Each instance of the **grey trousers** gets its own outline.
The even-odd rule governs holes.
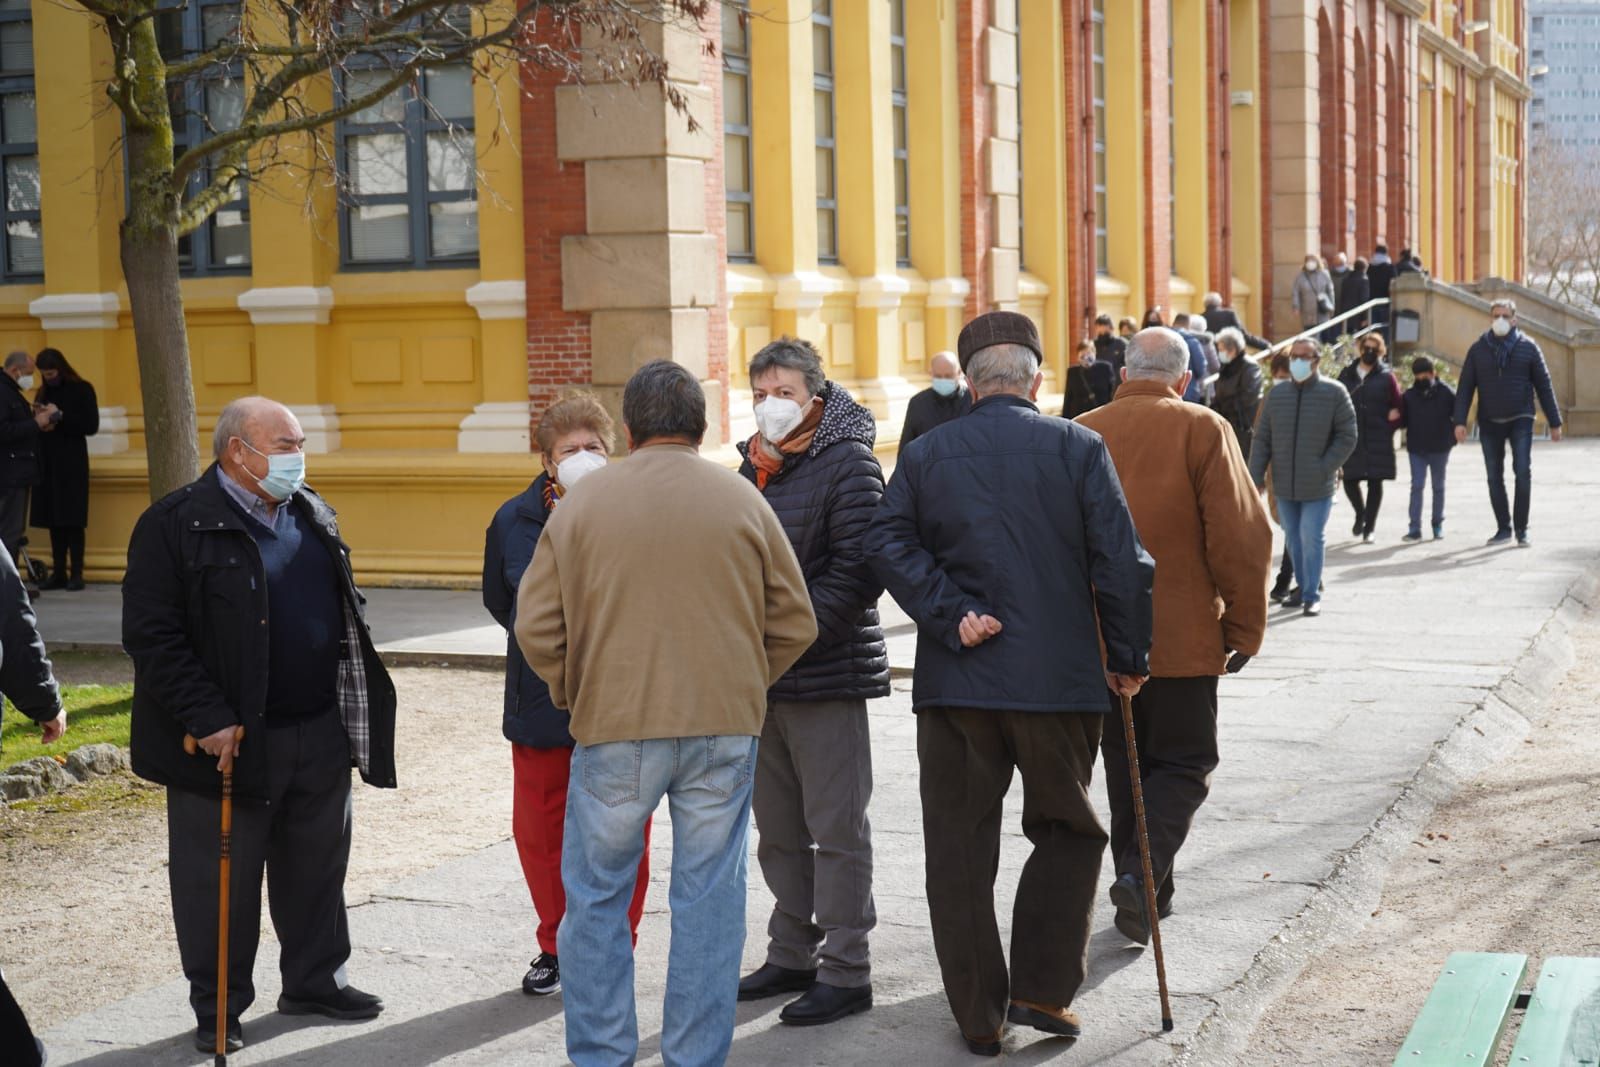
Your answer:
[[[259,938],[262,876],[265,869],[272,922],[279,941],[283,993],[294,998],[319,999],[342,987],[350,946],[343,889],[351,841],[351,786],[348,741],[338,713],[271,727],[242,743],[269,745],[269,804],[235,800],[233,813],[229,943],[229,1015],[236,1019],[256,998],[252,975]],[[220,799],[169,788],[168,807],[171,897],[180,954],[197,1022],[214,1026],[216,1011]]]
[[[29,492],[27,486],[18,488],[0,488],[0,540],[5,550],[15,558],[26,533]]]
[[[872,889],[872,857],[867,809],[872,787],[870,741],[865,700],[812,703],[771,702],[758,748],[753,807],[759,838],[757,858],[776,903],[769,924],[768,962],[795,970],[818,969],[818,980],[838,987],[858,987],[871,983],[868,932],[877,924]]]

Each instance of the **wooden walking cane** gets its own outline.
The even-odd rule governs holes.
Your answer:
[[[1121,695],[1121,704],[1127,756],[1133,799],[1137,838],[1140,852],[1147,919],[1150,928],[1158,981],[1163,1032],[1171,1032],[1174,1027],[1167,984],[1156,899],[1156,887],[1154,883],[1141,778],[1138,760],[1131,696]]]
[[[229,936],[231,864],[232,773],[230,762],[230,769],[222,773],[219,885],[218,954],[217,974],[218,980],[214,1067],[225,1067],[226,1060]],[[200,751],[198,743],[194,737],[186,735],[183,741],[184,752],[192,756]],[[241,724],[234,730],[234,744],[238,746],[244,735],[244,728]]]

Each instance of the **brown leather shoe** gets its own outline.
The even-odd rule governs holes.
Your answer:
[[[976,1055],[990,1057],[997,1057],[1001,1055],[1003,1033],[1003,1029],[991,1035],[980,1037],[973,1037],[963,1032],[963,1038],[970,1052]]]
[[[1068,1008],[1061,1008],[1013,999],[1008,1011],[1008,1020],[1013,1023],[1027,1026],[1045,1033],[1074,1038],[1081,1036],[1081,1021],[1078,1015]]]

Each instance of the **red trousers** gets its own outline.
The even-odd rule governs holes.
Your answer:
[[[539,749],[512,744],[514,774],[513,835],[538,919],[537,939],[541,952],[557,954],[557,931],[566,907],[561,872],[562,842],[572,749],[564,748]],[[628,914],[635,943],[649,881],[650,821],[645,821],[644,849]]]

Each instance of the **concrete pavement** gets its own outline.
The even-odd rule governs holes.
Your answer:
[[[1344,870],[1380,834],[1397,832],[1397,813],[1420,804],[1416,788],[1440,757],[1488,759],[1522,707],[1562,670],[1546,634],[1568,594],[1600,561],[1593,531],[1600,514],[1600,442],[1572,442],[1535,449],[1534,549],[1484,548],[1491,527],[1477,448],[1458,449],[1452,471],[1448,539],[1402,546],[1406,482],[1394,484],[1374,546],[1350,543],[1348,506],[1335,507],[1324,616],[1316,620],[1276,611],[1266,649],[1244,672],[1221,686],[1223,762],[1178,872],[1177,915],[1163,924],[1177,1029],[1161,1036],[1150,955],[1131,948],[1111,930],[1109,908],[1098,910],[1089,981],[1078,1002],[1086,1033],[1076,1044],[1021,1030],[1007,1035],[1008,1062],[1169,1063],[1191,1046],[1226,1048],[1226,1030],[1248,1025],[1265,972],[1291,969],[1316,942],[1309,918],[1329,909],[1351,912]],[[566,1062],[559,998],[529,1000],[515,988],[532,950],[532,914],[512,844],[504,842],[409,878],[352,910],[352,981],[385,997],[389,1010],[372,1024],[315,1026],[270,1013],[278,989],[272,950],[264,945],[257,971],[259,1002],[244,1016],[248,1047],[231,1061],[244,1064],[553,1064]],[[799,1031],[776,1024],[780,999],[739,1007],[733,1064],[958,1064],[974,1062],[961,1046],[944,1000],[927,928],[913,717],[905,679],[871,709],[876,785],[871,811],[876,857],[875,1010],[827,1028]],[[64,1023],[45,1035],[55,1064],[197,1064],[183,984],[175,980]],[[477,595],[374,590],[373,629],[386,649],[438,650],[451,632],[462,654],[504,640],[473,615]],[[658,818],[651,892],[636,956],[642,1062],[657,1062],[669,921],[666,905],[671,841],[664,809]],[[1020,835],[1020,789],[1013,790],[997,887],[1003,925],[1028,844]],[[745,963],[760,963],[770,902],[752,854]],[[66,600],[52,620],[52,594],[39,604],[47,634],[69,641]],[[902,635],[892,650],[896,666],[907,666],[912,647]],[[114,626],[115,600],[100,592],[99,610]],[[357,827],[356,848],[383,848]]]

